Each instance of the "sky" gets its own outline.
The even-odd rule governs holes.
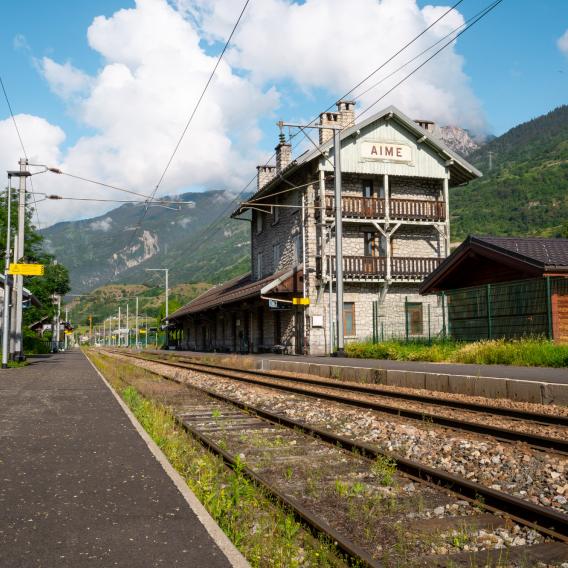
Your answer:
[[[0,70],[30,161],[54,166],[72,174],[148,194],[154,189],[244,2],[235,0],[98,0],[94,2],[22,0],[18,2],[0,1],[0,18],[5,24],[0,40]],[[215,189],[225,190],[229,196],[241,191],[256,173],[255,165],[267,162],[277,141],[277,120],[304,122],[313,119],[446,11],[450,2],[414,0],[251,0],[230,46],[158,191],[158,195]],[[373,107],[376,111],[392,103],[410,116],[465,127],[477,136],[500,133],[568,102],[568,3],[564,0],[504,0],[494,10]],[[399,66],[431,46],[489,4],[489,0],[464,0],[410,47],[355,92],[358,112],[365,110],[428,55],[399,70]],[[35,191],[86,198],[129,199],[127,194],[46,172],[33,178]],[[118,205],[106,202],[48,201],[38,204],[40,226],[98,215]],[[0,167],[14,170],[22,151],[5,101],[0,97]]]

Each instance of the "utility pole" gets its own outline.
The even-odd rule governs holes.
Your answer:
[[[334,178],[335,200],[336,254],[336,311],[337,333],[337,356],[344,357],[344,335],[343,310],[344,306],[343,297],[343,280],[342,227],[342,210],[341,187],[341,165],[340,156],[341,152],[340,129],[333,129],[334,141]]]
[[[147,320],[147,316],[146,313],[144,317],[145,321],[145,347],[147,350],[148,344],[148,331]]]
[[[169,315],[169,269],[165,268],[147,268],[146,271],[161,271],[165,272],[165,316],[166,324],[169,325],[168,319]],[[166,342],[169,346],[169,331],[166,327]],[[157,348],[158,334],[158,330],[156,333],[156,346]]]
[[[2,368],[6,370],[8,361],[8,350],[10,330],[10,277],[9,273],[10,257],[11,225],[11,173],[8,171],[8,185],[6,195],[6,202],[7,210],[6,217],[7,221],[6,238],[5,263],[4,276],[4,294],[3,317],[2,356]]]
[[[130,348],[130,336],[129,317],[129,304],[127,300],[126,309],[126,325],[127,331],[126,342],[126,346]]]
[[[118,324],[117,331],[117,346],[120,346],[121,342],[120,341],[120,336],[121,314],[121,308],[119,305],[118,310]]]
[[[16,262],[18,262],[24,257],[25,229],[26,186],[26,173],[29,177],[30,174],[27,170],[27,160],[23,158],[19,160],[20,170],[19,190],[18,219],[17,245],[15,253]],[[14,275],[15,301],[16,305],[14,327],[14,358],[19,361],[24,361],[22,326],[23,318],[23,275]]]
[[[308,128],[333,130],[334,160],[334,184],[335,206],[335,223],[336,273],[336,318],[337,356],[344,356],[343,291],[343,282],[342,225],[341,164],[340,153],[341,155],[341,141],[340,136],[343,128],[341,126],[323,125],[303,125],[280,122],[277,124],[281,128],[285,126],[304,129]]]
[[[136,326],[135,339],[135,346],[137,350],[139,347],[139,318],[138,320],[139,315],[138,310],[139,312],[139,301],[138,297],[135,298],[136,304],[135,325]]]
[[[66,351],[68,347],[68,337],[65,329],[64,336],[64,340],[65,342],[64,347]],[[69,320],[68,319],[68,308],[66,305],[65,310],[65,320],[66,324]]]

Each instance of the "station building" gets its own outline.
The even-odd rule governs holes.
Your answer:
[[[449,189],[477,178],[481,173],[442,143],[435,134],[433,122],[410,119],[393,105],[357,123],[353,101],[338,101],[337,111],[320,114],[320,126],[340,126],[342,187],[344,314],[344,337],[348,341],[399,336],[421,337],[441,332],[444,309],[437,296],[420,296],[419,285],[449,254],[450,231],[449,214]],[[332,129],[321,129],[314,148],[293,159],[291,143],[281,134],[274,165],[258,166],[257,191],[234,211],[232,217],[251,224],[251,272],[207,291],[169,317],[180,346],[187,349],[256,352],[275,350],[300,354],[324,354],[333,351],[335,302],[335,213]]]

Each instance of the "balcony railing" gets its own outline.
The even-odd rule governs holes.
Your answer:
[[[386,278],[387,274],[387,257],[350,256],[343,256],[343,273],[345,279],[366,279],[373,280]],[[393,279],[412,280],[422,280],[429,274],[439,266],[443,259],[439,258],[425,257],[393,257],[391,260],[391,276]],[[318,276],[322,277],[322,258],[318,256],[316,268]],[[335,275],[336,271],[336,256],[331,257],[333,274]],[[329,274],[329,257],[325,257],[324,260],[326,268],[326,273]]]
[[[396,220],[433,221],[445,221],[445,205],[443,201],[420,200],[414,199],[390,199],[390,218]],[[342,199],[343,218],[350,219],[383,219],[386,214],[385,198],[373,198],[345,195]],[[335,199],[333,195],[326,194],[325,199],[326,215],[333,216],[335,207]]]

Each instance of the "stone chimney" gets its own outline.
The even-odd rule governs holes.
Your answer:
[[[320,114],[320,125],[323,126],[329,125],[332,126],[341,126],[340,119],[340,113],[334,112],[325,112]],[[333,137],[333,130],[326,128],[319,130],[319,141],[320,145],[325,143]]]
[[[257,168],[257,191],[266,185],[275,175],[276,166],[268,165],[258,165]]]
[[[435,126],[436,128],[435,122],[427,120],[417,119],[413,121],[415,122],[422,128],[431,134],[435,133]]]
[[[355,101],[341,100],[336,103],[337,107],[337,111],[340,116],[339,120],[341,128],[347,128],[354,125],[355,121],[355,114],[354,109],[355,105]]]
[[[292,161],[291,144],[285,142],[285,136],[282,132],[279,136],[279,144],[275,147],[276,155],[276,172],[277,174],[283,171]]]

